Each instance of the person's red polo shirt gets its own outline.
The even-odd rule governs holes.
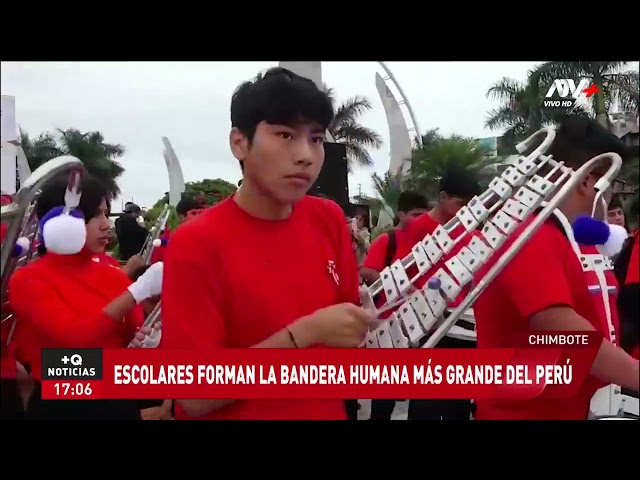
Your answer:
[[[513,259],[489,285],[474,304],[478,348],[506,348],[518,346],[514,343],[516,335],[529,331],[528,319],[534,314],[550,307],[564,305],[570,307],[587,320],[606,338],[610,338],[610,328],[605,316],[601,293],[588,287],[598,285],[595,273],[582,271],[581,265],[568,240],[552,218],[538,230]],[[575,397],[566,399],[553,399],[545,398],[509,400],[478,400],[475,418],[481,420],[537,420],[552,419],[583,420],[587,418],[591,396],[605,384],[590,376]],[[482,277],[535,216],[516,229],[506,242],[478,272],[478,278]],[[618,323],[615,292],[608,296],[614,329],[618,330]],[[605,274],[609,286],[614,288],[617,284],[612,271]],[[598,253],[596,247],[582,247],[582,253]]]
[[[268,221],[255,218],[239,208],[232,196],[175,230],[165,253],[162,302],[163,330],[160,348],[184,349],[193,348],[249,348],[259,343],[296,320],[321,308],[343,302],[359,303],[359,280],[356,260],[342,209],[332,201],[314,197],[306,197],[295,205],[290,218],[280,221]],[[343,400],[284,400],[240,400],[203,418],[210,419],[347,419]],[[188,419],[178,405],[176,419]],[[331,270],[337,274],[337,283]]]
[[[117,268],[121,268],[120,262],[117,259],[110,255],[106,253],[101,253],[103,254],[97,254],[93,256],[93,260],[97,263],[99,263],[109,265]]]
[[[154,248],[150,260],[150,265],[158,262],[163,261],[164,255],[166,249],[166,245],[161,245]],[[171,235],[171,230],[167,226],[159,238],[164,241],[168,241]]]
[[[640,230],[636,230],[633,235],[633,243],[627,274],[625,281],[625,285],[636,283],[640,283]],[[640,359],[640,345],[635,345],[631,352],[632,357],[636,359]]]
[[[625,281],[625,284],[640,283],[640,230],[636,230],[633,235],[633,243],[627,274]]]

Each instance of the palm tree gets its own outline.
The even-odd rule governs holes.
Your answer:
[[[530,74],[530,79],[541,87],[541,92],[545,93],[556,79],[587,79],[596,85],[598,90],[591,98],[591,105],[597,121],[605,128],[609,128],[609,119],[608,114],[612,105],[616,100],[620,101],[622,107],[635,107],[636,113],[638,106],[638,72],[626,70],[627,62],[546,62],[536,67]]]
[[[185,186],[185,191],[182,196],[194,198],[201,196],[206,205],[213,205],[233,194],[237,191],[236,185],[219,178],[214,179],[205,179],[195,182],[187,182]],[[167,191],[164,196],[155,202],[153,208],[162,207],[169,202],[169,196]]]
[[[336,100],[334,90],[325,86],[324,89],[334,105],[335,116],[327,129],[335,141],[346,145],[348,167],[351,172],[354,165],[369,167],[374,164],[367,150],[369,148],[379,149],[382,144],[382,137],[376,132],[358,123],[357,119],[373,107],[367,98],[360,96],[355,96],[348,99],[335,109]]]
[[[95,131],[83,133],[76,129],[59,130],[54,133],[44,133],[33,139],[24,131],[20,130],[20,144],[24,151],[32,171],[49,160],[62,155],[71,155],[80,159],[89,173],[103,180],[113,199],[121,193],[116,181],[122,174],[125,169],[115,160],[124,154],[124,146],[106,143],[101,132]]]
[[[422,145],[414,148],[411,159],[411,168],[409,176],[404,183],[405,188],[424,193],[430,201],[438,197],[439,189],[439,183],[444,171],[452,166],[473,171],[477,173],[481,181],[488,179],[484,173],[489,172],[487,168],[502,161],[501,157],[492,157],[487,150],[474,139],[455,135],[445,138],[438,133],[438,129],[432,129],[422,136]]]
[[[617,98],[619,106],[622,111],[635,113],[636,116],[640,115],[640,96],[639,92],[640,88],[640,72],[636,71],[628,71],[625,75],[619,79],[619,86]]]
[[[501,106],[489,112],[484,126],[491,130],[506,129],[501,141],[507,149],[514,149],[515,145],[543,127],[555,124],[567,116],[567,112],[555,109],[543,109],[543,97],[547,90],[541,89],[534,79],[530,78],[526,83],[522,83],[508,77],[504,77],[489,88],[486,94],[487,98],[492,98],[501,102]],[[571,115],[587,115],[586,111],[581,106],[577,106],[572,110]]]
[[[371,177],[374,189],[381,201],[383,205],[391,209],[394,215],[397,213],[398,203],[399,198],[402,188],[401,176],[387,172],[382,176],[381,176],[374,172]]]

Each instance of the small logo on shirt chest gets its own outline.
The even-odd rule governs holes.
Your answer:
[[[328,262],[328,266],[327,266],[329,274],[331,275],[336,285],[339,285],[339,277],[336,271],[335,270],[336,266],[334,261],[333,260],[329,260]]]

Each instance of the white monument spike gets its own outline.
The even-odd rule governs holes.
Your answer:
[[[15,110],[15,97],[2,94],[0,106],[0,120],[1,168],[0,172],[1,176],[1,182],[0,187],[3,193],[12,195],[16,193],[17,139],[17,128]]]
[[[167,168],[169,179],[169,204],[175,207],[180,200],[185,190],[185,183],[180,163],[170,142],[166,136],[161,138],[165,148],[163,154]]]
[[[390,162],[389,171],[392,172],[397,169],[399,163],[405,163],[402,167],[402,172],[406,174],[406,162],[401,162],[394,159],[410,157],[410,150],[408,156],[406,151],[407,139],[410,146],[412,141],[411,134],[415,134],[420,145],[421,141],[420,132],[416,117],[410,104],[394,75],[384,62],[378,60],[378,64],[386,74],[382,79],[385,83],[390,82],[394,85],[400,98],[398,101],[395,94],[391,93],[392,100],[398,107],[399,113],[403,118],[402,122],[405,126],[404,132],[401,132],[399,126],[400,122],[394,113],[391,119],[387,110],[387,120],[392,138],[390,145]],[[280,61],[279,66],[290,70],[299,75],[312,80],[319,86],[323,87],[322,76],[322,63],[319,61],[305,62],[291,61]],[[408,120],[411,125],[407,127],[407,120],[400,109],[400,105],[404,105],[408,112]],[[381,94],[381,97],[386,110],[391,101],[387,101]],[[329,141],[333,141],[330,135],[327,135]],[[376,84],[378,83],[377,78],[380,75],[376,75]],[[386,94],[387,89],[385,89],[385,98]],[[392,140],[395,136],[396,141]]]
[[[411,163],[410,160],[412,152],[412,145],[408,128],[398,102],[381,75],[376,73],[375,80],[377,89],[385,110],[389,131],[389,138],[390,160],[389,173],[393,175],[399,174],[404,175],[408,174]]]

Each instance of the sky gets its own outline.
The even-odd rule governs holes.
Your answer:
[[[162,136],[168,137],[181,163],[185,181],[197,181],[204,178],[221,178],[236,184],[241,177],[239,167],[228,146],[230,99],[236,85],[279,63],[275,62],[83,62],[68,63],[48,62],[1,62],[1,94],[16,96],[16,119],[21,128],[33,136],[56,129],[76,128],[82,131],[98,130],[103,133],[106,142],[122,144],[127,151],[119,161],[126,170],[119,182],[123,196],[113,204],[116,211],[121,201],[132,200],[142,206],[150,206],[170,188],[163,155]],[[528,70],[542,62],[384,62],[394,75],[412,106],[421,131],[437,127],[444,136],[454,133],[475,138],[501,135],[484,128],[487,111],[498,106],[497,102],[485,97],[486,90],[503,76],[525,81]],[[323,81],[335,90],[339,102],[357,94],[368,97],[374,108],[360,118],[360,123],[377,131],[384,140],[383,148],[370,152],[375,164],[370,168],[358,168],[349,176],[350,194],[373,194],[370,177],[373,172],[384,173],[389,168],[389,132],[383,107],[375,86],[375,72],[383,73],[376,62],[322,62]]]

